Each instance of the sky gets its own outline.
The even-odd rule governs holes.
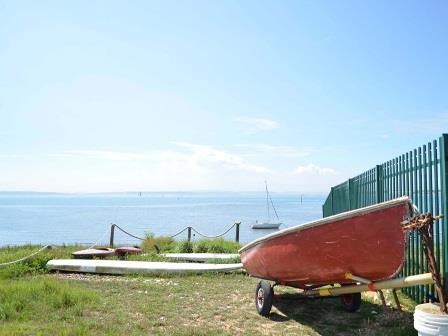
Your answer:
[[[448,3],[444,1],[179,1],[0,1],[0,191],[108,192],[113,191],[263,191],[266,179],[271,191],[326,192],[334,185],[448,132]]]

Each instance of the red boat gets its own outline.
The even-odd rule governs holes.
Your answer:
[[[122,247],[118,247],[115,249],[115,253],[117,256],[124,257],[128,255],[132,255],[141,254],[142,250],[138,247],[134,246],[126,246]]]
[[[248,273],[255,277],[272,281],[277,284],[306,289],[318,287],[330,284],[352,284],[356,281],[346,275],[350,274],[370,282],[383,280],[391,278],[398,274],[402,267],[405,260],[405,254],[407,234],[402,228],[402,222],[410,218],[413,212],[412,204],[408,196],[336,215],[282,230],[256,240],[246,245],[240,250],[241,260]]]
[[[97,247],[99,248],[91,248],[73,252],[72,255],[77,259],[91,259],[95,257],[96,258],[103,258],[116,255],[115,254],[115,250],[111,248],[101,247]]]

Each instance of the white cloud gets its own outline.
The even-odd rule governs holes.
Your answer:
[[[28,156],[21,154],[0,154],[0,158],[5,159],[12,159],[25,158]]]
[[[249,133],[255,133],[263,131],[269,131],[275,129],[279,127],[279,123],[276,121],[268,119],[261,118],[245,117],[237,117],[233,120],[244,125],[245,127],[245,131]]]
[[[119,151],[81,148],[37,155],[27,156],[28,164],[16,164],[14,160],[2,160],[7,163],[0,178],[0,188],[9,189],[46,190],[76,192],[143,190],[187,191],[200,190],[250,191],[263,189],[263,182],[266,178],[275,191],[325,191],[332,185],[343,179],[334,169],[321,167],[310,163],[293,169],[287,164],[277,162],[271,152],[280,151],[283,155],[294,157],[301,156],[301,151],[293,147],[285,146],[257,145],[260,155],[255,159],[243,154],[234,147],[227,148],[184,142],[173,142],[168,148],[133,151]],[[33,166],[33,175],[27,175],[28,166]],[[20,179],[13,178],[18,174],[23,177]]]
[[[270,170],[265,167],[249,163],[247,160],[245,160],[240,156],[221,150],[215,148],[207,145],[203,145],[193,144],[182,142],[174,142],[172,143],[178,146],[187,149],[192,153],[192,159],[200,163],[213,163],[225,165],[227,168],[238,169],[240,170],[258,173],[265,173]]]
[[[430,133],[439,133],[446,132],[446,126],[448,123],[448,112],[435,114],[431,116],[425,116],[421,118],[411,119],[397,119],[390,121],[395,131],[407,132]]]
[[[140,153],[118,152],[114,151],[92,150],[66,150],[59,153],[65,156],[78,156],[97,159],[104,160],[120,161],[139,160],[143,159],[148,158],[148,155]]]
[[[172,144],[187,151],[162,150],[154,150],[146,152],[125,152],[94,150],[67,150],[60,152],[59,156],[69,156],[111,161],[140,161],[145,160],[150,161],[158,166],[185,167],[185,166],[201,168],[208,168],[215,166],[229,170],[238,170],[256,173],[266,173],[270,170],[265,167],[253,164],[244,159],[240,156],[206,145],[193,144],[182,142],[172,142]]]
[[[284,157],[290,158],[305,157],[311,155],[314,149],[308,148],[302,148],[300,149],[292,146],[282,145],[257,144],[256,144],[240,144],[235,146],[238,148],[249,151],[251,156],[255,154],[267,154]]]
[[[311,163],[308,164],[303,166],[299,166],[295,169],[295,173],[300,175],[304,174],[308,174],[327,175],[336,174],[335,170],[331,168],[323,168]]]

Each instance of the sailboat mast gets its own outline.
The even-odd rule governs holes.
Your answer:
[[[267,185],[267,182],[265,181],[266,197],[267,210],[268,218],[268,222],[270,222],[270,212],[269,201],[269,197]]]

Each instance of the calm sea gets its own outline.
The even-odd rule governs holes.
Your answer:
[[[94,244],[107,244],[109,240],[110,224],[115,223],[137,236],[144,236],[147,231],[159,235],[172,235],[190,225],[198,231],[207,235],[215,235],[223,232],[236,221],[241,221],[240,242],[245,243],[272,232],[267,230],[253,230],[249,227],[257,220],[265,220],[267,216],[265,193],[200,193],[144,193],[140,193],[82,194],[11,193],[0,193],[0,246],[31,243],[42,244]],[[281,193],[272,193],[274,204],[284,228],[322,217],[321,208],[325,195]],[[115,241],[121,243],[137,244],[138,241],[116,230]],[[234,239],[236,230],[231,230],[224,238]],[[176,239],[186,239],[187,233],[185,232]],[[200,238],[195,234],[194,239]]]

